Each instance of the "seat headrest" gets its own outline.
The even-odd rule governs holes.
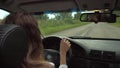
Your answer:
[[[21,63],[24,57],[25,57],[28,50],[27,39],[28,41],[27,36],[25,31],[22,27],[15,25],[10,24],[6,24],[4,25],[0,25],[0,66],[4,66],[4,68],[17,68]]]

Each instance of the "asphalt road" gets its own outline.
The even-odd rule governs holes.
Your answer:
[[[105,38],[119,38],[120,40],[120,28],[118,27],[116,27],[110,24],[106,23],[99,22],[101,23],[95,24],[94,23],[88,24],[83,26],[70,29],[55,33],[51,34],[52,35],[68,36],[81,36],[90,37]]]

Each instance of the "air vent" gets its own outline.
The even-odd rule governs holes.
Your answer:
[[[101,58],[105,59],[114,60],[115,58],[115,52],[105,51],[103,51],[103,57]]]
[[[92,58],[100,59],[102,55],[102,51],[98,50],[91,50],[89,54],[89,57]]]

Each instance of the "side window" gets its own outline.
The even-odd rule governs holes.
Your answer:
[[[10,13],[4,10],[0,9],[0,20],[3,20],[6,16],[10,14]]]

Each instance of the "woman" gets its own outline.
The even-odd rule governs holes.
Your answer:
[[[25,29],[28,36],[28,48],[29,46],[27,54],[24,58],[22,63],[21,61],[21,67],[24,68],[53,68],[54,66],[49,63],[50,62],[45,61],[43,52],[43,47],[41,38],[41,34],[38,27],[38,23],[34,17],[28,13],[19,12],[17,13],[12,13],[6,17],[6,18],[3,23],[4,24],[15,24],[20,26],[24,28]],[[60,68],[62,67],[67,68],[66,61],[66,54],[70,47],[70,42],[68,40],[64,39],[62,39],[60,43]]]

